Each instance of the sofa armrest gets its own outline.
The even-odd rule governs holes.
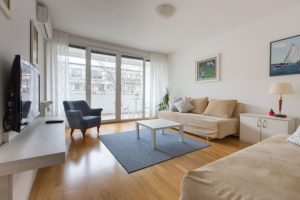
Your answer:
[[[89,114],[91,116],[101,116],[101,114],[103,110],[102,108],[99,108],[95,109],[90,109]]]

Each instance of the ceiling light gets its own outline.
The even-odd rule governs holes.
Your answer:
[[[158,6],[157,6],[155,10],[159,17],[160,16],[162,18],[169,18],[174,15],[175,11],[175,7],[169,4],[163,4]]]

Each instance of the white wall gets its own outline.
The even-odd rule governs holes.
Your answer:
[[[30,60],[30,19],[36,19],[36,9],[35,0],[12,0],[12,5],[13,11],[11,20],[8,20],[0,10],[0,136],[3,131],[2,119],[4,115],[5,111],[5,107],[7,94],[7,90],[10,76],[10,71],[13,60],[16,54],[21,54],[26,60]],[[31,184],[33,183],[36,172],[36,170],[32,170],[27,172],[19,173],[14,177],[14,187],[13,191],[14,199],[22,200],[28,199],[28,196],[31,189]],[[45,99],[44,98],[44,48],[43,40],[40,33],[39,44],[39,69],[41,76],[41,100]],[[1,142],[1,136],[0,139]]]
[[[293,84],[297,94],[284,96],[284,101],[283,112],[291,116],[300,117],[300,75],[292,75],[276,77],[269,77],[269,42],[279,39],[300,34],[300,28],[299,24],[300,14],[300,6],[299,6],[245,26],[239,29],[233,31],[210,39],[204,42],[200,42],[182,50],[169,55],[169,86],[173,95],[183,96],[200,97],[207,96],[211,98],[232,99],[237,99],[241,102],[246,104],[246,112],[252,112],[267,113],[271,107],[278,112],[278,97],[267,93],[271,83],[276,82],[289,82]],[[197,84],[195,82],[195,59],[211,55],[217,53],[221,53],[221,63],[220,67],[221,81]]]

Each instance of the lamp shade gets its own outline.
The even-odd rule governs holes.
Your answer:
[[[290,83],[273,83],[270,88],[269,90],[269,94],[293,94],[295,93],[293,87]]]

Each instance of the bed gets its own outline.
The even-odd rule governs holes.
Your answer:
[[[261,142],[202,167],[193,171],[188,172],[184,177],[181,184],[181,200],[269,200],[293,200],[300,199],[300,146],[286,142],[287,135],[277,135]]]

